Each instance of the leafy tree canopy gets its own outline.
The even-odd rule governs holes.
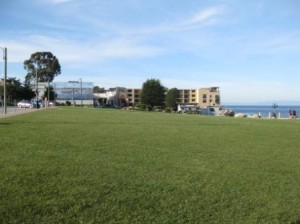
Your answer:
[[[174,110],[176,110],[177,104],[178,90],[177,88],[173,88],[169,90],[168,91],[166,95],[166,99],[165,102],[166,106],[173,109]]]
[[[141,93],[141,103],[152,106],[161,106],[164,104],[165,96],[165,89],[160,82],[160,80],[156,79],[148,79],[143,85]]]
[[[51,82],[53,81],[55,76],[59,75],[61,72],[61,67],[59,63],[59,60],[50,52],[36,52],[31,55],[30,59],[24,61],[24,69],[27,70],[27,74],[25,78],[25,82],[27,83],[31,83],[35,81],[36,81],[36,73],[37,71],[38,81],[41,82]]]
[[[13,103],[16,100],[21,100],[23,99],[28,100],[32,99],[35,95],[35,94],[31,89],[29,85],[25,84],[24,85],[19,81],[21,80],[14,78],[16,77],[8,77],[7,80],[7,99],[9,103]],[[3,86],[0,86],[0,94],[2,100],[3,98]]]
[[[27,84],[25,83],[21,88],[19,92],[19,99],[21,99],[30,100],[36,96],[36,93],[33,91],[32,91],[31,87]]]
[[[98,86],[94,86],[93,89],[93,93],[104,93],[105,91],[105,89]]]

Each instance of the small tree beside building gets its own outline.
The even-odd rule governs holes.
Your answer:
[[[162,106],[164,105],[165,97],[165,89],[162,85],[159,79],[148,79],[143,85],[141,93],[141,103],[145,105],[153,107],[156,106]]]
[[[178,90],[177,88],[173,88],[169,90],[168,91],[166,95],[165,102],[166,107],[172,109],[172,110],[176,110],[177,108],[177,102],[178,94]]]

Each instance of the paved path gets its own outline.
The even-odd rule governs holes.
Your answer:
[[[22,108],[12,107],[7,107],[7,114],[4,114],[4,108],[2,107],[0,107],[0,118],[2,118],[14,116],[26,113],[33,112],[39,110],[39,109]]]

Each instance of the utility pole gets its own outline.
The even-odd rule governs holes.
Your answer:
[[[38,72],[36,67],[36,108],[38,109],[39,108],[38,103],[38,92],[39,94],[38,90],[39,92],[38,87]]]
[[[3,84],[4,88],[4,98],[3,102],[4,106],[4,114],[7,114],[7,90],[6,86],[7,76],[7,48],[4,48],[0,47],[3,51],[4,57],[3,55],[4,63],[4,86]]]
[[[50,96],[50,88],[49,75],[48,77],[48,94],[47,98],[48,96],[47,103],[47,110],[49,108]]]
[[[83,107],[83,102],[82,89],[82,78],[80,78],[80,84],[81,98],[81,107]]]

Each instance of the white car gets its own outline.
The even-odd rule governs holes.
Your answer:
[[[20,108],[32,108],[32,104],[27,101],[20,101],[22,102],[18,102],[17,107]]]

